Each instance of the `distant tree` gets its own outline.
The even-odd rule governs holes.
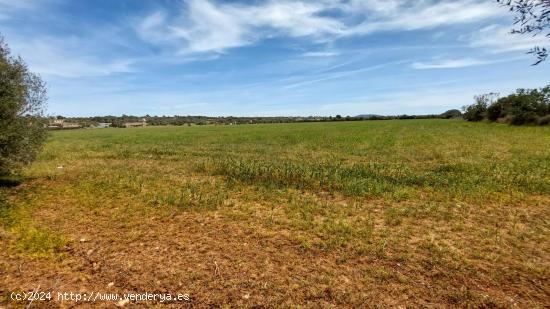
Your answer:
[[[506,122],[514,125],[533,124],[545,125],[550,123],[550,85],[539,89],[518,89],[515,93],[496,99],[496,94],[482,95],[476,97],[476,103],[464,108],[465,111],[464,118],[470,121],[479,121],[485,119],[492,121]]]
[[[488,94],[479,95],[474,97],[475,102],[474,104],[463,107],[464,113],[463,118],[468,121],[480,121],[485,119],[487,113],[487,109],[490,103],[492,103],[495,98],[499,95],[495,93],[490,93]]]
[[[461,118],[462,116],[462,114],[460,110],[456,109],[451,109],[441,114],[440,117],[444,119]]]
[[[517,28],[513,29],[511,33],[523,34],[542,35],[550,39],[550,0],[495,0],[499,3],[508,7],[510,12],[516,14],[514,21]],[[549,52],[546,47],[536,46],[528,53],[533,54],[537,57],[537,61],[532,65],[537,65],[546,60]]]
[[[518,125],[533,123],[536,123],[539,118],[548,114],[548,107],[550,103],[546,101],[542,92],[536,89],[518,89],[516,93],[509,96],[509,104],[506,112],[508,117],[509,114],[511,124]]]
[[[116,118],[118,119],[113,119],[111,122],[111,126],[115,128],[120,128],[124,127],[124,120],[122,119]]]
[[[22,167],[34,160],[46,137],[46,128],[42,117],[47,99],[46,85],[38,75],[31,73],[23,60],[19,57],[12,56],[8,47],[0,35],[0,175],[6,175],[15,173]]]

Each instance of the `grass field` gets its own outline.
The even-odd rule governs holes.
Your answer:
[[[425,306],[550,307],[550,127],[526,127],[444,120],[385,121],[225,126],[165,127],[83,130],[54,132],[37,161],[25,171],[26,180],[20,185],[1,188],[5,204],[1,211],[0,252],[0,303],[9,303],[8,292],[33,289],[40,284],[40,290],[122,292],[135,291],[188,293],[194,307],[216,306],[317,307]]]

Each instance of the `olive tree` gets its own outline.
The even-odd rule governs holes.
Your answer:
[[[509,11],[515,14],[515,19],[514,21],[516,28],[512,30],[512,33],[533,35],[534,36],[539,35],[544,36],[550,39],[550,0],[495,0],[499,3],[509,8]],[[533,65],[537,65],[547,59],[550,50],[543,46],[536,46],[528,53],[533,54],[537,57],[537,61]]]
[[[0,36],[0,175],[7,175],[15,173],[34,160],[47,136],[46,126],[42,117],[47,99],[47,92],[46,85],[39,76],[29,71],[28,67],[21,57],[12,56],[9,49],[2,36]]]

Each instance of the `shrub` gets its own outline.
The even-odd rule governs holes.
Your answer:
[[[550,115],[550,85],[540,89],[518,89],[515,93],[499,99],[495,101],[491,100],[493,94],[477,96],[475,104],[464,107],[465,112],[464,119],[471,121],[479,121],[485,118],[491,121],[506,122],[514,125],[533,124],[544,122],[545,115]]]
[[[494,103],[490,105],[487,109],[487,118],[491,121],[496,121],[501,118],[505,118],[506,116],[506,112],[505,112],[509,107],[510,106],[509,97],[505,97],[499,99]]]
[[[547,115],[543,117],[538,118],[537,124],[538,123],[540,125],[549,125],[550,123],[550,114]]]

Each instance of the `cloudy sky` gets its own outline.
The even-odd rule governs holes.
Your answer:
[[[521,87],[540,87],[550,82],[550,63],[532,67],[533,57],[524,53],[533,45],[548,44],[542,37],[522,37],[509,34],[513,16],[490,0],[320,0],[316,1],[264,0],[234,1],[208,0],[160,0],[156,1],[120,0],[0,0],[0,31],[14,53],[23,56],[32,70],[42,75],[49,85],[48,114],[76,116],[135,114],[166,115],[310,115],[405,114],[438,113],[470,103],[473,95],[486,92],[507,93]]]

